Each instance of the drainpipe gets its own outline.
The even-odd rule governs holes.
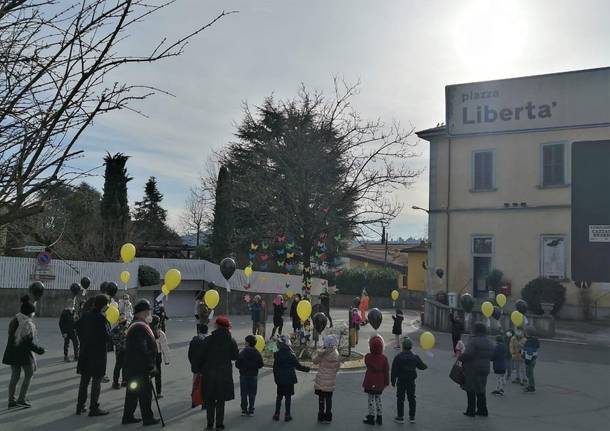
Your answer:
[[[445,291],[448,295],[449,289],[450,260],[450,207],[451,185],[451,139],[449,136],[448,141],[448,158],[447,181],[447,209],[446,213],[447,215],[446,238],[446,260],[445,283]]]

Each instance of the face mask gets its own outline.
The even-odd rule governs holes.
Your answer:
[[[151,315],[147,315],[144,320],[145,320],[145,322],[149,324],[151,323],[153,319]]]

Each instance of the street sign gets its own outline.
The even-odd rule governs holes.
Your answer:
[[[47,252],[42,252],[37,256],[37,260],[40,265],[48,265],[51,261],[51,257],[49,253]]]
[[[573,142],[572,147],[572,205],[571,253],[571,278],[576,281],[597,282],[610,282],[610,192],[610,140],[590,141]]]
[[[35,245],[31,245],[29,246],[25,246],[22,250],[26,253],[40,253],[45,251],[47,247],[43,246]]]

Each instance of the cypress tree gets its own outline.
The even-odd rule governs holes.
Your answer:
[[[105,167],[103,194],[101,202],[101,211],[103,235],[103,242],[104,258],[111,259],[118,257],[120,245],[127,240],[127,235],[130,219],[130,214],[127,195],[127,183],[133,179],[127,175],[126,163],[130,157],[120,153],[113,155],[108,154],[104,159]]]
[[[224,165],[220,167],[216,189],[216,196],[212,229],[212,233],[210,242],[211,254],[213,258],[216,262],[220,262],[224,258],[229,256],[232,251],[233,234],[234,230],[233,219],[233,208],[231,188],[231,181],[229,171]]]

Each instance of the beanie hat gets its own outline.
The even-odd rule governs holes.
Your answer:
[[[406,350],[411,350],[413,346],[413,344],[412,340],[408,337],[404,337],[403,339],[402,337],[402,342],[401,344],[403,349]]]
[[[151,308],[150,303],[148,300],[144,299],[139,299],[134,306],[134,314],[136,314],[143,311],[149,311]]]
[[[330,334],[323,337],[323,344],[324,348],[336,348],[338,344],[337,339],[334,335]]]
[[[227,316],[218,316],[215,322],[217,326],[222,327],[229,329],[231,328],[231,323]]]
[[[35,306],[31,303],[30,302],[30,298],[28,295],[24,295],[21,299],[21,303],[20,312],[25,315],[28,316],[34,313],[35,311]]]

